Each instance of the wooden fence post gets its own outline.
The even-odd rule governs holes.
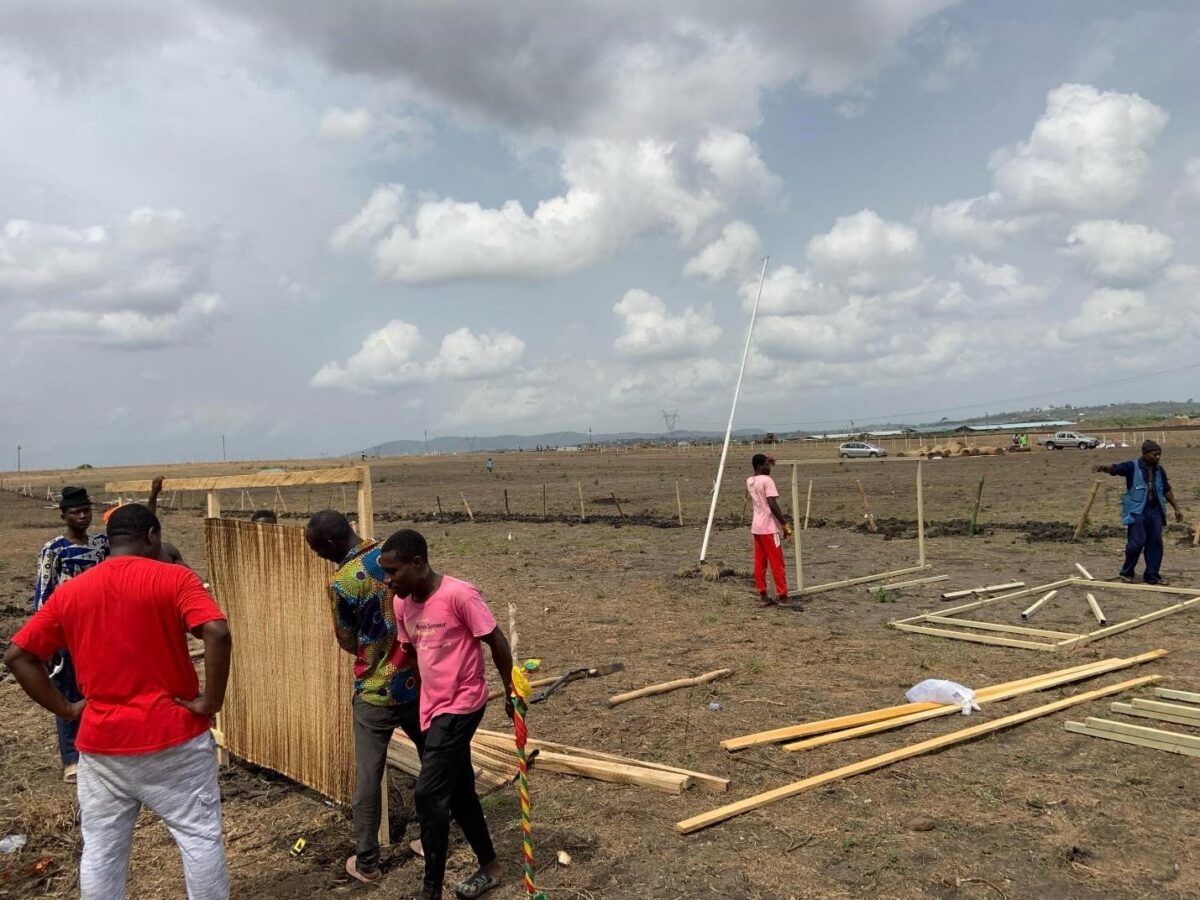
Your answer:
[[[1090,512],[1103,481],[1102,479],[1096,479],[1092,487],[1073,535],[1073,540],[1078,540],[1083,536],[1087,523]]]
[[[809,523],[812,497],[813,487],[813,479],[810,479],[808,483],[807,494],[803,526],[803,530],[807,530]]]
[[[209,490],[207,493],[207,518],[221,518],[221,506],[218,490]]]
[[[586,511],[581,482],[577,482],[578,493],[580,506],[580,520],[581,522],[586,520]]]
[[[507,517],[511,515],[509,504],[508,492],[506,488],[504,490],[504,500],[506,516]]]
[[[874,518],[870,510],[869,503],[860,479],[856,479],[857,487],[863,502],[864,512],[864,516],[867,522],[869,533],[876,533],[878,528]]]
[[[677,500],[678,520],[681,528],[684,524],[683,509],[682,505],[681,494],[678,478],[675,481],[675,491]]]
[[[465,507],[468,515],[471,522],[474,522],[474,518],[473,513],[469,504],[465,496],[465,492],[460,492],[460,497],[461,497]]]
[[[981,503],[982,492],[984,486],[985,476],[981,474],[977,487],[976,496],[971,515],[969,529],[969,535],[975,536],[977,528],[977,519]]]
[[[918,565],[922,566],[926,565],[925,532],[924,507],[923,500],[923,462],[918,459],[916,481],[917,515],[918,549]]]
[[[621,519],[625,518],[625,515],[616,496],[615,492],[612,492],[612,497],[615,507]]]

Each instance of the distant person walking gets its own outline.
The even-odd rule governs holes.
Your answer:
[[[759,453],[752,457],[753,475],[746,479],[746,487],[750,497],[753,511],[751,528],[754,550],[754,578],[759,597],[758,606],[765,607],[775,605],[794,606],[787,601],[788,592],[781,537],[788,538],[793,533],[777,501],[779,494],[771,475],[771,467],[775,461],[772,457]],[[766,573],[770,566],[777,597],[773,601],[767,594]]]
[[[64,487],[59,504],[61,517],[66,526],[63,534],[45,544],[39,554],[31,607],[34,613],[41,609],[59,587],[106,559],[109,554],[109,542],[106,533],[88,534],[93,517],[93,506],[86,489],[81,487]],[[57,648],[58,652],[52,654],[49,661],[50,681],[69,704],[81,700],[72,658],[65,648]],[[74,782],[77,775],[79,755],[75,744],[80,722],[76,719],[59,718],[55,720],[64,781]]]
[[[435,572],[429,565],[427,540],[415,530],[400,530],[386,540],[380,560],[394,594],[401,641],[415,654],[421,677],[421,728],[424,734],[424,754],[414,796],[425,859],[424,884],[418,900],[441,900],[446,867],[451,817],[459,824],[478,861],[478,871],[455,887],[456,895],[475,899],[500,884],[501,869],[476,791],[471,756],[471,740],[483,717],[488,699],[482,645],[487,644],[505,690],[505,710],[512,719],[512,657],[509,643],[477,588],[462,580]]]
[[[489,457],[486,461],[485,466],[488,473],[492,475],[494,468],[494,463],[493,459]]]
[[[3,660],[27,694],[59,718],[79,723],[77,746],[80,752],[77,789],[83,842],[79,881],[83,900],[123,900],[134,829],[142,805],[151,809],[163,820],[181,852],[189,900],[227,900],[229,887],[223,841],[217,760],[210,718],[223,706],[232,646],[224,615],[190,568],[161,562],[160,522],[145,506],[130,503],[114,513],[107,526],[112,558],[65,583],[13,638]],[[75,664],[82,697],[70,702],[50,684],[42,662],[65,645]],[[202,694],[186,641],[186,632],[204,641],[205,689]]]
[[[382,802],[382,783],[390,740],[399,726],[422,753],[423,743],[418,717],[418,690],[415,663],[400,646],[395,611],[384,571],[380,567],[380,543],[359,537],[343,514],[329,509],[316,513],[306,524],[305,539],[314,554],[338,566],[328,585],[334,634],[340,647],[355,658],[352,707],[356,776],[352,805],[356,853],[345,862],[347,874],[367,884],[381,880],[379,837]]]
[[[1145,564],[1143,579],[1148,584],[1168,585],[1159,573],[1164,553],[1162,534],[1166,523],[1166,505],[1170,504],[1174,509],[1176,522],[1184,522],[1184,512],[1175,499],[1164,467],[1160,463],[1163,448],[1154,440],[1147,440],[1142,443],[1140,459],[1115,464],[1095,466],[1095,471],[1125,478],[1127,487],[1123,500],[1122,524],[1127,525],[1127,540],[1124,563],[1118,577],[1121,582],[1134,582],[1138,559],[1144,552]]]

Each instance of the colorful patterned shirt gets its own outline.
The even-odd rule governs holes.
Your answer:
[[[86,544],[76,544],[64,535],[47,542],[40,551],[32,601],[32,606],[34,613],[45,604],[58,586],[79,575],[108,558],[109,554],[109,544],[107,535],[102,533],[88,536]]]
[[[342,648],[355,654],[354,675],[354,692],[365,702],[380,706],[415,702],[418,697],[418,683],[415,668],[398,640],[392,593],[385,583],[386,576],[379,564],[380,548],[378,541],[365,541],[349,552],[333,576],[328,586],[336,638]]]

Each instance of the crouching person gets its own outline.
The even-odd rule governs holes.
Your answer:
[[[227,900],[230,889],[223,842],[217,762],[210,718],[222,707],[230,665],[231,639],[224,615],[191,569],[159,561],[162,537],[157,517],[145,506],[131,503],[118,509],[107,523],[111,558],[59,586],[50,601],[15,635],[3,658],[26,694],[58,717],[80,723],[76,744],[80,754],[77,786],[83,841],[79,886],[84,900],[124,900],[134,826],[143,805],[161,817],[181,851],[188,900]],[[50,684],[42,661],[65,646],[73,659],[82,700],[70,702]],[[185,638],[189,632],[205,644],[205,690],[202,694]]]

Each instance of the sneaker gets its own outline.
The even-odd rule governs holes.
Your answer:
[[[63,773],[63,781],[66,783],[76,783],[77,779],[78,767],[78,763],[72,763],[64,766]]]

